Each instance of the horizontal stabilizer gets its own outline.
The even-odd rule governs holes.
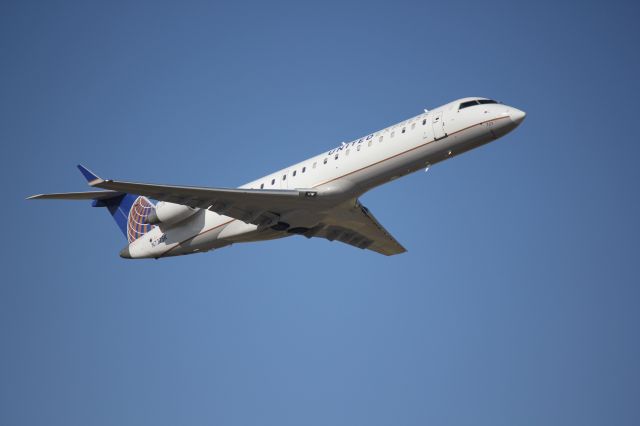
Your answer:
[[[118,197],[124,194],[123,192],[113,191],[91,191],[87,192],[76,192],[60,193],[40,194],[31,196],[27,198],[27,200],[34,199],[50,199],[73,200],[104,200],[112,198]]]
[[[122,191],[108,189],[103,190],[80,192],[53,193],[33,195],[27,198],[27,200],[39,199],[78,200],[92,201],[92,207],[106,208],[109,212],[124,235],[130,243],[150,231],[154,226],[146,222],[146,218],[155,208],[154,204],[145,197],[142,197]],[[77,167],[88,182],[92,186],[99,182],[104,182],[97,175],[82,165],[78,165]]]

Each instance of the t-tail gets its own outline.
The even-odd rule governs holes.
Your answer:
[[[106,207],[129,243],[134,241],[151,230],[155,226],[148,223],[148,218],[155,209],[154,203],[146,197],[115,191],[90,191],[88,192],[54,193],[48,194],[41,194],[28,197],[28,199],[53,199],[76,200],[92,200],[92,207]],[[77,166],[89,184],[101,179],[83,165]]]

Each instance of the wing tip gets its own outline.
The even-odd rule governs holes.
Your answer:
[[[77,167],[83,175],[87,181],[90,186],[94,186],[99,183],[103,182],[103,180],[93,172],[81,164],[78,164]]]
[[[383,253],[384,255],[389,256],[389,257],[398,255],[403,254],[407,252],[407,250],[403,248],[404,249],[392,251],[387,251]]]

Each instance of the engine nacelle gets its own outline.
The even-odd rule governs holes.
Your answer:
[[[155,209],[151,212],[147,218],[147,223],[152,224],[173,224],[181,221],[195,214],[199,210],[189,206],[161,201],[156,204]]]

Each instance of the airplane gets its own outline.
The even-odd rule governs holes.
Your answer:
[[[127,182],[101,178],[82,165],[77,166],[90,185],[100,191],[42,194],[31,196],[26,199],[92,200],[92,207],[106,207],[127,239],[127,244],[119,253],[125,259],[160,258],[206,252],[237,243],[262,241],[298,235],[336,241],[389,256],[407,251],[358,200],[361,195],[378,186],[486,144],[508,134],[523,121],[526,115],[523,111],[488,98],[470,97],[457,100],[362,137],[248,183],[236,189]]]

